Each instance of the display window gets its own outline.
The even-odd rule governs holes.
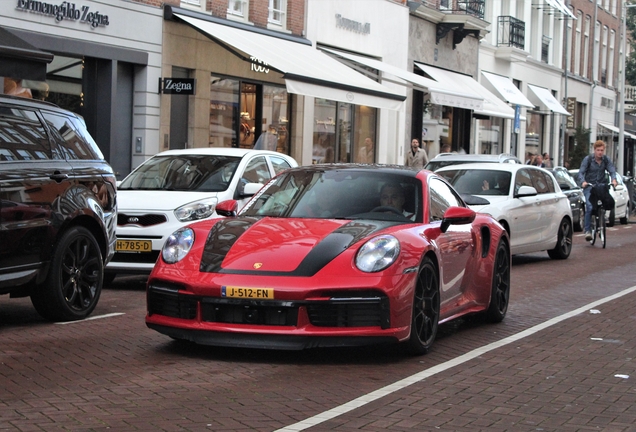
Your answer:
[[[212,76],[210,90],[210,124],[209,147],[233,147],[263,149],[289,154],[289,95],[284,87],[266,84],[246,82],[236,78]]]
[[[503,152],[503,141],[504,119],[497,117],[491,117],[488,119],[482,119],[477,121],[478,139],[478,153],[487,154],[499,154]]]
[[[525,142],[526,152],[532,155],[536,155],[540,153],[541,145],[543,141],[543,127],[545,115],[531,112],[527,112],[526,117],[526,138]]]
[[[376,149],[377,109],[368,107],[316,98],[315,100],[314,113],[313,148],[312,163],[352,162],[357,163],[375,163]]]

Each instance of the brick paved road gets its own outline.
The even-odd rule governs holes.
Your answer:
[[[284,352],[199,347],[175,342],[145,327],[143,281],[123,277],[105,292],[93,317],[115,313],[122,315],[63,325],[47,323],[38,317],[27,299],[0,299],[0,431],[114,430],[167,431],[270,431],[300,422],[404,378],[442,364],[472,350],[504,338],[636,284],[636,224],[611,230],[607,250],[590,246],[577,236],[570,260],[552,262],[545,253],[515,257],[512,274],[513,292],[509,315],[501,325],[488,325],[473,317],[443,327],[433,352],[423,357],[406,357],[396,350],[381,348]],[[560,430],[634,430],[636,386],[634,325],[636,293],[597,307],[601,314],[583,313],[519,341],[497,349],[316,426],[309,430]]]

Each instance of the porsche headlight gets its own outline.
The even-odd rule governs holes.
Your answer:
[[[358,269],[364,272],[375,272],[380,271],[386,268],[396,260],[400,251],[400,244],[397,238],[390,235],[381,235],[370,240],[361,247],[357,254],[355,262]]]
[[[185,227],[187,228],[182,228],[176,231],[168,237],[162,250],[162,257],[165,262],[169,264],[177,263],[185,257],[193,246],[195,237],[192,229]]]
[[[206,198],[206,199],[190,203],[187,204],[178,208],[174,211],[176,218],[181,222],[190,222],[208,218],[214,213],[217,202],[217,198]]]

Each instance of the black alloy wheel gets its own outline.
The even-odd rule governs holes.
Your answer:
[[[423,261],[418,274],[413,302],[413,309],[411,323],[411,335],[407,342],[408,350],[413,354],[419,355],[428,353],[433,345],[437,332],[440,313],[440,303],[439,280],[436,268],[430,258],[426,257]]]
[[[493,270],[492,292],[489,307],[486,312],[486,318],[489,322],[496,323],[501,322],[504,318],[507,312],[510,294],[510,252],[507,244],[502,238],[497,248]]]
[[[572,245],[572,237],[573,233],[571,223],[569,219],[565,218],[560,222],[557,238],[557,242],[554,249],[548,250],[549,258],[556,259],[567,259],[571,253]]]
[[[47,279],[31,296],[32,303],[40,315],[47,319],[54,321],[70,321],[86,318],[95,308],[101,293],[104,267],[101,251],[97,242],[89,230],[83,227],[73,227],[64,233],[56,245]]]

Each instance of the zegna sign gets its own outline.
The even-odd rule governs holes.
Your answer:
[[[78,6],[74,3],[63,1],[58,5],[41,1],[31,0],[17,0],[17,4],[16,9],[20,11],[29,12],[54,18],[56,22],[60,22],[66,19],[89,24],[92,29],[96,28],[100,26],[109,26],[109,16],[102,14],[98,11],[92,13],[89,6]]]

